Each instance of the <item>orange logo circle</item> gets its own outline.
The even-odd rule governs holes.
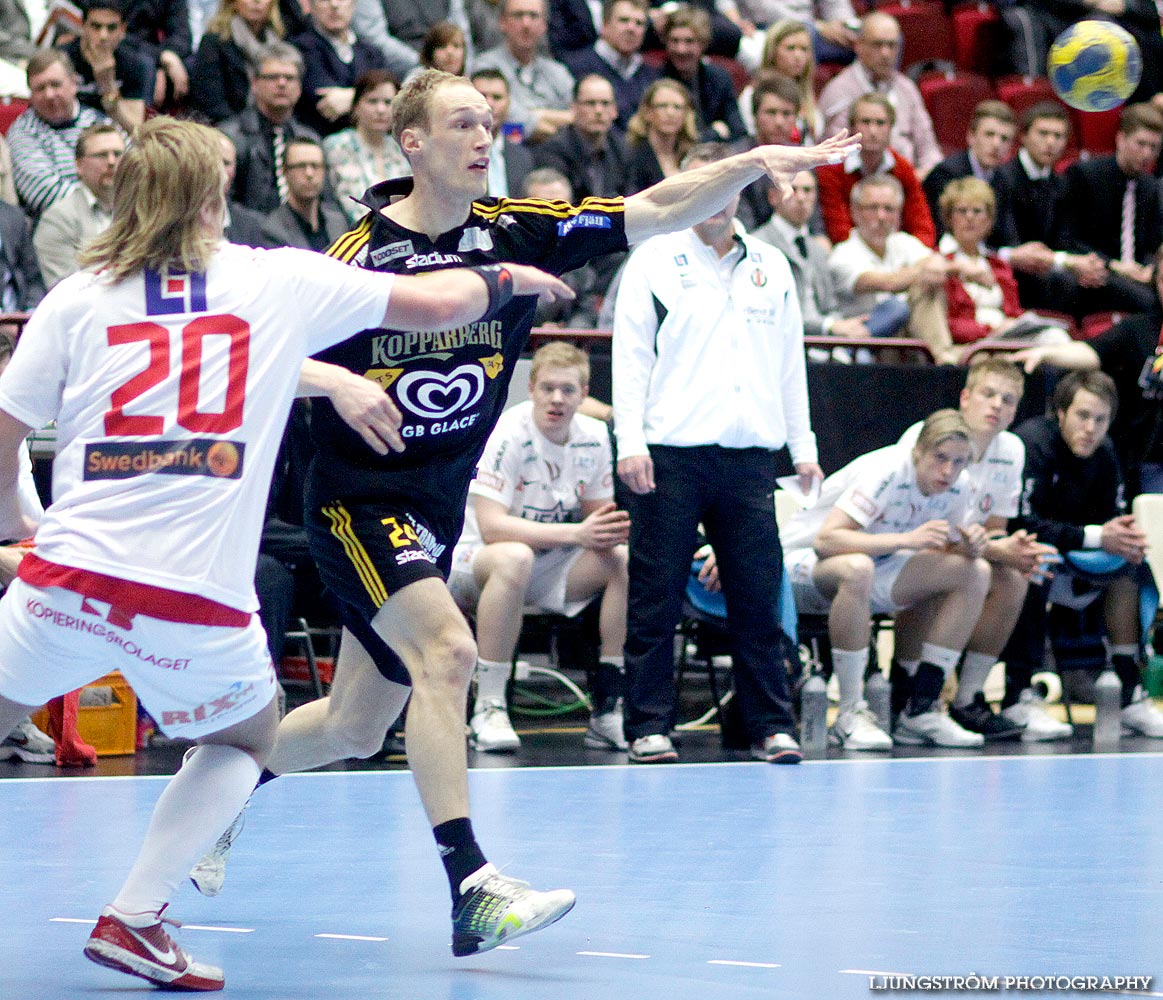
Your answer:
[[[239,465],[239,454],[235,445],[227,441],[218,441],[211,445],[207,452],[207,466],[212,475],[219,477],[229,477],[235,473]]]

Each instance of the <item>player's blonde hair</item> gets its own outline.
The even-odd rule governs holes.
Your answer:
[[[435,69],[425,69],[410,80],[401,88],[393,100],[392,109],[393,120],[392,135],[399,144],[404,131],[411,128],[427,130],[431,127],[431,100],[436,91],[443,86],[453,83],[472,86],[471,80]]]
[[[135,133],[134,141],[122,158],[115,177],[112,224],[77,256],[82,267],[102,272],[117,283],[147,268],[180,270],[187,273],[204,272],[222,233],[208,230],[201,217],[204,207],[224,209],[224,177],[219,134],[207,126],[160,116],[143,124]]]
[[[922,424],[914,450],[916,454],[925,454],[932,451],[950,439],[959,438],[970,444],[972,440],[970,429],[965,419],[958,410],[946,408],[933,412]]]
[[[545,367],[558,368],[576,368],[579,373],[579,380],[583,388],[588,387],[590,376],[590,364],[588,356],[585,352],[573,345],[563,341],[552,341],[538,349],[533,355],[530,376],[530,387],[535,383],[540,370]]]

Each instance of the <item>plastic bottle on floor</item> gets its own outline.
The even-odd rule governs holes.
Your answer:
[[[1122,688],[1121,682],[1115,672],[1108,668],[1101,673],[1095,683],[1095,719],[1093,740],[1095,744],[1108,745],[1118,743],[1121,731],[1121,721],[1120,717]]]
[[[804,684],[801,693],[801,709],[802,749],[806,755],[821,757],[826,756],[827,746],[827,711],[828,703],[825,682],[819,674],[812,674]]]

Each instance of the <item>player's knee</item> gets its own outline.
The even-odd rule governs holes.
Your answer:
[[[851,594],[866,595],[870,593],[873,581],[875,566],[871,557],[863,553],[852,553],[836,557],[838,561],[836,565],[839,573],[839,588]]]
[[[1017,608],[1023,603],[1028,587],[1028,581],[1018,569],[1009,566],[991,565],[991,571],[990,590],[991,600],[996,600],[1009,607]]]
[[[521,542],[496,542],[494,557],[496,561],[491,577],[498,577],[509,586],[523,588],[527,585],[532,573],[536,552],[528,545]]]
[[[461,693],[465,690],[476,664],[477,649],[471,633],[463,623],[445,625],[432,635],[421,654],[420,670],[413,677],[416,686],[430,689],[446,687]]]
[[[976,595],[984,600],[989,591],[992,578],[992,570],[990,564],[984,559],[979,557],[971,560],[967,560],[966,577],[966,585]]]
[[[628,545],[619,545],[601,553],[603,564],[607,572],[607,578],[608,584],[614,583],[624,586],[628,585]]]

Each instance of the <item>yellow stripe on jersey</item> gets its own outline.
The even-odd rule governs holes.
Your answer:
[[[372,223],[372,213],[368,212],[361,220],[356,227],[338,238],[325,253],[344,262],[349,263],[359,251],[369,240]]]
[[[496,204],[490,205],[480,202],[474,202],[472,208],[475,214],[489,221],[495,221],[500,215],[505,213],[546,215],[563,219],[588,211],[598,211],[604,214],[619,214],[624,212],[624,200],[620,198],[605,198],[592,197],[583,199],[578,205],[572,205],[566,202],[537,199],[499,199]]]
[[[374,605],[378,607],[385,603],[389,596],[386,588],[369,554],[354,533],[350,514],[341,502],[321,508],[323,513],[330,523],[331,534],[339,541]]]

